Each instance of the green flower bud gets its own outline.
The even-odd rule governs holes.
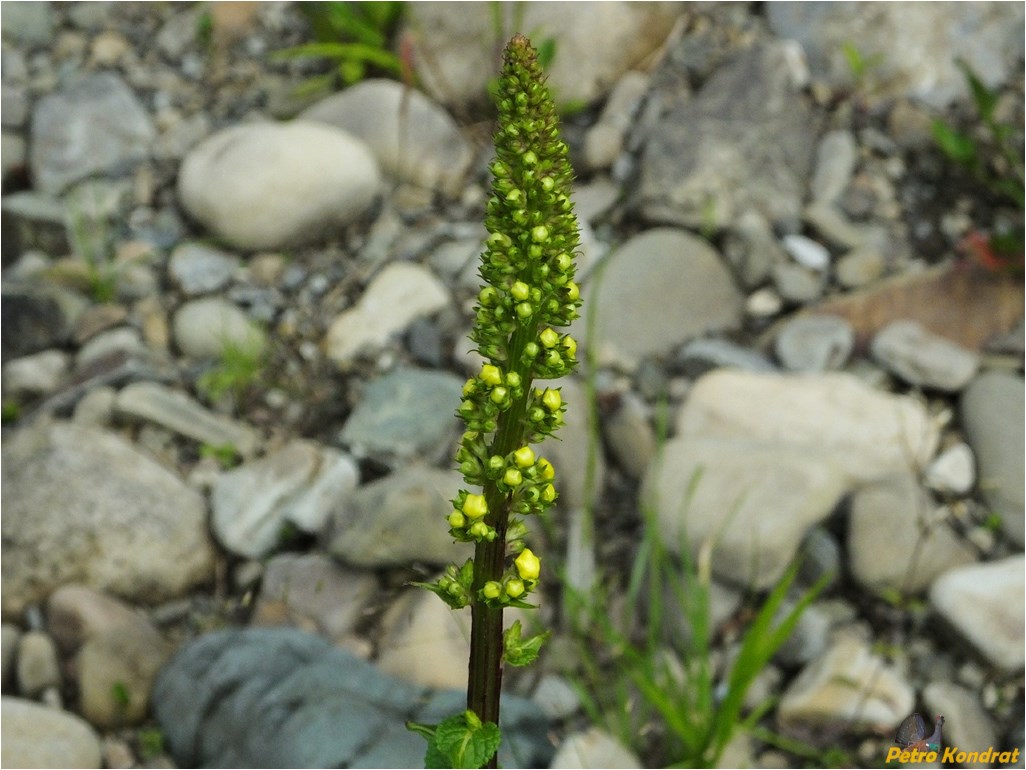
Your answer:
[[[553,348],[559,341],[559,335],[550,326],[541,332],[538,339],[545,348]]]
[[[514,461],[520,468],[525,469],[534,465],[535,459],[535,454],[531,448],[527,446],[524,446],[514,452]]]
[[[498,386],[492,389],[490,396],[490,400],[496,404],[501,404],[505,403],[508,397],[508,390],[502,386]]]
[[[550,412],[557,412],[562,404],[561,396],[558,390],[547,388],[542,395],[542,402]]]
[[[557,496],[555,488],[552,484],[547,484],[542,488],[541,495],[541,499],[547,503],[553,503]]]
[[[505,589],[506,594],[512,599],[516,599],[523,595],[525,591],[524,583],[520,579],[512,578],[506,582]]]
[[[515,389],[519,388],[522,382],[521,376],[516,371],[509,371],[506,376],[506,385],[511,389]]]
[[[543,225],[540,225],[533,228],[531,232],[532,240],[539,243],[543,243],[549,239],[549,229]]]
[[[504,474],[503,481],[508,487],[518,487],[522,482],[522,475],[520,471],[514,468],[508,468]]]
[[[483,596],[487,599],[493,600],[498,599],[502,592],[502,585],[496,581],[488,581],[481,589]]]
[[[522,319],[530,318],[534,312],[534,307],[528,302],[521,302],[515,308],[517,315]]]
[[[479,378],[487,384],[492,386],[501,384],[502,380],[501,372],[498,367],[490,364],[483,364]]]
[[[542,479],[550,480],[554,478],[555,474],[554,468],[550,462],[545,458],[543,457],[538,460],[538,466],[540,470],[540,475]]]
[[[448,517],[449,526],[455,529],[462,529],[466,524],[466,517],[459,511],[454,510]]]
[[[530,287],[522,281],[517,281],[510,287],[510,294],[518,301],[526,300],[530,294]]]

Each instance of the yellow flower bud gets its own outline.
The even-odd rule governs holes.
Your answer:
[[[463,396],[468,396],[475,392],[476,388],[476,380],[472,378],[467,380],[463,387],[462,392]]]
[[[545,348],[553,348],[559,341],[559,335],[550,326],[540,333],[539,340]]]
[[[522,581],[515,578],[510,578],[505,585],[506,594],[511,598],[516,599],[523,595],[525,591],[525,587]]]
[[[512,286],[510,290],[511,295],[518,301],[524,301],[530,296],[530,287],[522,281],[516,281]]]
[[[449,526],[455,529],[459,529],[464,527],[466,523],[466,517],[459,511],[453,510],[448,517]]]
[[[538,465],[543,479],[550,480],[554,478],[555,474],[554,468],[551,463],[545,457],[538,459]]]
[[[549,235],[548,228],[543,225],[540,225],[533,228],[531,232],[531,237],[535,242],[542,243],[548,239]]]
[[[542,402],[550,412],[556,412],[562,404],[560,392],[550,388],[545,390],[542,396]]]
[[[488,599],[497,599],[501,594],[502,588],[501,584],[496,581],[487,581],[481,590],[484,597]]]
[[[520,471],[515,468],[510,468],[505,471],[503,478],[503,482],[508,486],[515,487],[522,483],[522,475]]]
[[[515,463],[521,468],[527,468],[533,465],[535,461],[535,455],[532,449],[528,446],[524,446],[517,450],[513,453]]]
[[[542,489],[541,494],[542,500],[549,504],[556,499],[556,490],[552,484],[548,484]]]
[[[508,391],[505,387],[499,386],[493,389],[490,396],[490,400],[497,405],[502,405],[506,400],[508,395]]]
[[[540,560],[530,549],[525,548],[522,553],[518,556],[514,563],[522,580],[537,580],[540,574]]]
[[[471,519],[478,519],[484,516],[488,513],[487,503],[483,495],[477,494],[468,494],[462,507],[463,513]]]
[[[479,378],[489,385],[499,385],[502,381],[502,377],[501,372],[497,366],[490,364],[483,364]]]
[[[567,298],[571,301],[575,301],[580,298],[580,293],[579,286],[575,282],[571,281],[566,285]]]
[[[563,347],[571,358],[576,357],[577,344],[574,338],[568,334],[563,338]]]

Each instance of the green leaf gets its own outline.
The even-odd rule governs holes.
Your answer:
[[[425,760],[427,767],[479,768],[489,761],[498,749],[501,741],[499,727],[492,722],[484,723],[470,710],[448,718],[437,726]],[[432,759],[432,745],[446,761],[441,765],[428,764]]]
[[[959,163],[970,165],[974,165],[977,157],[976,143],[972,138],[956,130],[941,120],[935,120],[931,126],[933,136],[939,148],[951,159]]]
[[[963,73],[980,116],[984,122],[989,123],[991,120],[998,101],[998,92],[987,87],[980,79],[965,60],[959,58],[956,63]]]
[[[520,621],[516,620],[504,633],[503,638],[504,647],[503,656],[504,661],[510,665],[518,667],[528,665],[537,659],[541,647],[551,635],[551,631],[524,639],[522,637],[522,627]]]

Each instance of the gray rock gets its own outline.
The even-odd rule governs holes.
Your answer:
[[[852,497],[847,547],[851,571],[858,582],[869,590],[879,592],[917,593],[926,588],[937,576],[955,567],[971,563],[975,560],[973,549],[935,514],[933,505],[914,479],[908,473],[859,488]]]
[[[390,264],[379,273],[365,290],[356,306],[342,313],[331,322],[324,343],[327,357],[343,368],[350,365],[359,355],[376,351],[385,345],[391,337],[406,329],[415,318],[432,315],[451,303],[450,293],[432,273],[421,265],[403,262]]]
[[[890,371],[913,385],[951,392],[958,392],[970,382],[979,367],[979,358],[977,354],[928,331],[919,323],[912,321],[894,321],[875,334],[869,347],[875,360]]]
[[[1021,548],[1024,543],[1024,485],[1026,462],[1026,439],[1024,435],[1024,385],[1022,377],[999,371],[989,371],[981,374],[971,382],[962,395],[959,410],[968,440],[976,455],[981,492],[989,505],[1001,517],[1005,534]]]
[[[640,768],[644,766],[640,759],[629,749],[603,730],[595,727],[573,733],[564,738],[550,764],[549,768]]]
[[[496,74],[496,55],[518,26],[531,34],[535,47],[551,37],[557,54],[547,69],[548,84],[558,105],[587,104],[596,101],[620,76],[660,48],[682,8],[678,2],[641,5],[620,1],[616,2],[591,2],[576,5],[550,4],[529,5],[513,13],[503,6],[499,28],[491,8],[470,4],[454,15],[451,5],[443,2],[425,2],[410,6],[408,22],[413,29],[431,34],[419,34],[415,52],[415,68],[427,91],[442,103],[464,105],[485,100],[488,80]]]
[[[734,328],[740,324],[744,301],[715,250],[705,241],[684,231],[668,228],[656,228],[633,237],[606,259],[600,281],[594,281],[585,289],[585,307],[591,306],[595,316],[593,344],[601,362],[633,368],[646,356],[666,354],[689,339],[707,332]],[[579,342],[584,343],[589,331],[579,319],[573,328]],[[679,278],[683,275],[689,276],[685,282]]]
[[[214,632],[185,646],[159,676],[153,695],[154,713],[178,766],[375,767],[416,767],[422,764],[426,746],[423,739],[403,728],[406,720],[432,724],[465,708],[465,692],[434,691],[387,676],[369,664],[319,638],[293,629],[251,629]],[[498,760],[504,766],[546,767],[552,751],[544,735],[549,723],[534,704],[514,696],[504,696],[502,712],[503,741]]]
[[[373,568],[404,565],[414,562],[442,565],[450,561],[460,553],[448,532],[444,521],[452,509],[451,500],[460,488],[463,478],[454,471],[446,471],[415,465],[408,465],[390,475],[362,486],[334,513],[326,529],[324,539],[328,553],[353,566]]]
[[[849,130],[835,130],[827,133],[821,138],[817,147],[816,164],[811,183],[812,200],[825,203],[833,203],[840,197],[851,180],[857,162],[857,146],[855,138]]]
[[[644,149],[635,203],[646,220],[695,228],[724,228],[743,212],[752,208],[781,231],[794,232],[800,224],[802,202],[812,161],[812,119],[799,90],[791,62],[791,48],[785,41],[751,48],[715,71],[696,96],[671,96]]]
[[[575,181],[572,197],[575,212],[580,222],[585,222],[595,225],[611,210],[621,196],[621,190],[620,186],[607,177],[598,177],[588,182]]]
[[[4,767],[50,767],[103,768],[100,738],[87,722],[76,715],[17,698],[3,697],[0,701],[0,760]]]
[[[7,248],[13,253],[37,250],[47,255],[68,253],[72,250],[66,225],[66,207],[53,196],[32,190],[2,196],[2,212],[9,223],[6,227],[10,237]],[[6,298],[8,287],[4,286],[4,294]]]
[[[286,248],[300,242],[310,242],[363,216],[379,194],[380,176],[377,165],[367,145],[343,131],[320,123],[298,121],[286,124],[246,123],[223,129],[192,148],[184,160],[178,175],[178,197],[189,214],[231,245],[244,250]]]
[[[231,444],[244,458],[253,455],[259,445],[259,434],[251,426],[211,412],[185,394],[161,384],[152,382],[137,382],[124,387],[117,395],[114,405],[115,416],[122,419],[150,422],[201,443],[217,447]]]
[[[848,373],[789,375],[746,372],[739,370],[716,370],[696,381],[676,419],[677,435],[682,437],[737,438],[807,449],[824,459],[831,458],[855,481],[866,482],[926,465],[936,451],[939,431],[922,405],[912,399],[879,392]]]
[[[549,440],[534,449],[551,461],[556,472],[555,485],[559,495],[559,504],[562,510],[585,507],[597,498],[602,489],[606,466],[598,437],[593,435],[589,422],[589,405],[585,390],[581,382],[575,378],[564,378],[553,384],[561,389],[562,400],[568,406],[564,416],[564,423],[553,440]],[[546,383],[539,381],[535,386],[544,387]],[[589,463],[593,463],[592,470],[588,470]]]
[[[779,331],[774,342],[775,353],[786,369],[793,371],[818,372],[841,369],[847,362],[854,347],[855,339],[854,329],[848,321],[838,316],[824,315],[802,315],[787,321]]]
[[[890,732],[911,712],[915,704],[915,691],[893,667],[871,652],[866,644],[848,635],[842,635],[817,659],[805,667],[784,693],[777,708],[777,717],[782,726],[794,729],[798,727],[828,729],[832,726],[849,730],[868,729]]]
[[[90,723],[99,727],[113,728],[140,723],[148,716],[150,694],[156,674],[170,656],[171,648],[156,629],[145,619],[135,616],[133,622],[97,631],[87,637],[76,657],[80,712]]]
[[[965,443],[958,443],[949,447],[939,454],[925,470],[923,480],[930,489],[946,494],[965,495],[973,488],[976,479],[974,455],[971,448]]]
[[[42,46],[52,42],[54,19],[52,4],[48,2],[34,2],[30,3],[11,3],[2,5],[2,16],[0,16],[0,25],[3,29],[4,38],[29,46]]]
[[[73,424],[59,423],[23,430],[3,443],[2,525],[4,542],[9,546],[2,563],[4,588],[2,599],[4,616],[18,615],[30,603],[39,602],[60,584],[78,581],[146,604],[170,599],[213,576],[214,552],[206,531],[206,507],[201,496],[164,468],[114,434]]]
[[[1026,656],[1022,642],[1022,630],[1026,620],[1024,609],[1024,556],[1020,554],[994,562],[964,566],[947,572],[935,581],[929,591],[930,602],[942,618],[992,665],[1001,670],[1011,673],[1022,670]]]
[[[356,571],[342,566],[320,553],[283,553],[268,559],[251,620],[252,624],[258,626],[289,625],[322,634],[337,644],[347,639],[361,620],[368,605],[379,596],[378,582],[373,573]]]
[[[202,243],[188,242],[179,245],[173,250],[168,265],[168,271],[171,278],[187,297],[219,290],[228,283],[239,264],[238,257]]]
[[[402,180],[455,197],[462,191],[465,177],[473,158],[472,148],[460,132],[456,123],[444,110],[419,91],[392,80],[370,79],[360,82],[319,102],[302,113],[300,119],[335,126],[364,141],[373,152],[382,170]]]
[[[806,223],[815,231],[822,241],[839,249],[852,249],[862,246],[869,238],[872,231],[867,228],[858,226],[852,223],[843,212],[831,204],[815,202],[806,207],[803,213],[803,217]]]
[[[75,366],[76,372],[82,372],[94,368],[103,361],[118,358],[124,360],[138,356],[144,356],[147,352],[146,347],[138,330],[128,327],[120,327],[102,332],[93,337],[81,347],[76,356]]]
[[[156,133],[148,115],[133,93],[118,76],[110,73],[96,73],[81,78],[60,92],[47,95],[40,100],[33,113],[31,129],[30,162],[35,185],[44,192],[58,193],[72,183],[97,173],[110,174],[123,173],[147,158]]]
[[[735,221],[731,222],[724,237],[723,250],[724,255],[733,267],[745,287],[754,288],[766,280],[774,265],[786,261],[786,255],[767,220],[756,211],[750,210],[740,215]]]
[[[946,745],[958,747],[962,751],[983,750],[990,747],[998,749],[1000,742],[993,725],[994,721],[985,709],[973,691],[950,682],[933,681],[924,688],[923,697],[929,713],[943,715],[946,721],[943,728]],[[991,766],[989,762],[963,762],[962,766],[972,768],[983,768]]]
[[[819,243],[805,236],[796,234],[785,235],[782,240],[782,244],[785,250],[797,263],[811,270],[818,272],[826,270],[830,264],[830,255],[828,250]]]
[[[234,554],[251,558],[265,557],[279,542],[283,528],[287,522],[308,533],[317,535],[331,514],[355,490],[360,473],[350,457],[336,450],[304,441],[294,441],[277,451],[222,474],[211,493],[212,528],[219,541]]]
[[[842,575],[841,548],[835,537],[822,527],[814,527],[807,535],[800,548],[799,555],[800,564],[797,578],[800,584],[811,586],[823,578],[829,576],[827,587],[834,585]]]
[[[49,634],[39,631],[30,631],[21,636],[17,656],[17,681],[19,694],[31,698],[37,697],[47,689],[61,686],[60,664],[58,660],[57,649],[53,639]]]
[[[712,570],[717,577],[739,586],[762,590],[776,583],[795,554],[807,530],[829,516],[848,486],[844,472],[829,458],[811,450],[741,438],[721,439],[692,435],[667,441],[645,478],[640,499],[656,511],[662,539],[669,549],[677,552],[685,541],[693,559],[711,541]]]
[[[597,122],[588,130],[584,137],[583,159],[585,169],[593,171],[610,168],[623,150],[624,137],[632,124],[634,116],[649,86],[650,77],[642,72],[631,71],[626,73],[618,80],[605,104]]]
[[[724,339],[714,338],[703,338],[689,341],[676,356],[686,376],[696,378],[716,368],[736,368],[751,371],[775,371],[776,367],[762,354]]]
[[[647,468],[656,451],[656,437],[650,421],[649,409],[642,399],[632,392],[628,392],[620,396],[618,408],[610,415],[602,420],[602,426],[607,445],[616,459],[618,464],[631,478],[640,479]],[[601,478],[603,474],[595,474]]]
[[[4,285],[0,310],[2,337],[2,361],[6,361],[62,345],[66,341],[71,329],[71,319],[66,309],[54,292],[24,287],[9,287]]]
[[[2,366],[2,388],[5,397],[18,399],[48,395],[59,389],[65,379],[70,368],[69,355],[59,350],[50,350],[9,361]]]
[[[340,434],[340,442],[359,456],[372,456],[389,459],[423,456],[431,460],[439,459],[452,448],[458,429],[458,419],[453,415],[461,400],[462,381],[446,373],[403,367],[378,378],[367,385],[360,400],[346,422]]]
[[[256,322],[233,303],[219,297],[210,297],[190,301],[181,306],[174,315],[173,326],[175,342],[185,355],[197,358],[217,358],[230,346],[255,353],[264,349],[267,343],[266,335]]]
[[[804,609],[790,635],[775,653],[774,660],[784,665],[794,667],[805,665],[817,658],[828,648],[829,635],[833,622],[832,617],[814,602]],[[786,601],[774,618],[774,624],[780,623],[796,606],[792,603]]]
[[[814,3],[782,2],[767,7],[767,17],[771,30],[779,37],[797,40],[805,49],[814,77],[839,87],[852,87],[852,71],[844,55],[844,45],[851,42],[853,28],[861,30],[857,43],[859,53],[866,62],[879,58],[879,65],[867,74],[874,86],[872,93],[877,100],[900,96],[912,97],[935,107],[942,107],[958,96],[968,97],[965,79],[954,63],[963,58],[988,87],[1000,84],[1023,52],[1023,36],[1017,33],[1023,24],[1023,9],[1017,5],[985,4],[963,8],[942,4],[884,4],[867,6],[857,3]]]
[[[822,296],[825,286],[825,273],[817,272],[798,264],[786,263],[779,263],[772,269],[772,277],[774,285],[782,298],[787,301],[798,304],[806,304],[811,303]]]

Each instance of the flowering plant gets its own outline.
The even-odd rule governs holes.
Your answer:
[[[467,484],[482,491],[459,490],[448,518],[449,532],[457,541],[475,544],[474,556],[459,566],[451,563],[435,583],[423,584],[456,610],[471,606],[472,623],[467,710],[435,726],[409,725],[428,739],[428,767],[494,767],[499,740],[498,717],[503,663],[522,666],[534,661],[547,634],[524,638],[519,620],[503,633],[504,607],[533,607],[526,599],[537,589],[542,561],[526,544],[525,516],[539,514],[557,501],[553,466],[531,448],[562,425],[565,405],[558,387],[535,385],[536,380],[552,380],[569,374],[576,365],[576,341],[568,334],[556,331],[576,319],[581,300],[574,276],[578,229],[570,197],[572,177],[567,145],[561,140],[556,112],[535,52],[527,38],[517,33],[506,46],[497,94],[498,128],[494,138],[496,156],[490,167],[494,179],[485,219],[488,234],[479,272],[484,284],[477,297],[476,320],[470,337],[486,360],[479,373],[467,380],[457,414],[467,425],[455,458]]]

